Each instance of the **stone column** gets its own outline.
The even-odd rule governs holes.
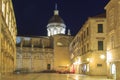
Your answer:
[[[119,61],[117,62],[116,63],[116,80],[120,80],[120,61]]]
[[[107,77],[108,79],[112,78],[111,74],[110,73],[111,69],[110,66],[111,66],[110,62],[107,62]]]
[[[5,61],[5,67],[6,67],[5,71],[6,69],[5,74],[9,73],[8,72],[8,64],[9,66],[8,62],[9,64],[8,60],[8,56],[7,58],[8,52],[6,56],[5,55],[6,60]]]
[[[3,57],[3,61],[4,59],[3,66],[4,64],[3,69],[4,67],[3,72],[4,76],[5,75],[6,67],[6,58],[4,54]]]
[[[1,22],[3,21],[0,21],[0,78],[1,79],[2,67],[2,56],[1,47],[2,49],[1,45],[2,47],[1,43],[2,37],[1,38],[2,34],[1,35],[2,32],[1,31],[2,27]],[[0,20],[2,19],[2,0],[0,0]]]
[[[0,23],[0,80],[1,78],[2,65],[2,58],[1,45],[1,39],[2,41],[1,36],[1,29],[2,25]],[[1,15],[1,10],[0,12],[0,17]],[[1,5],[1,0],[0,3]]]
[[[3,52],[1,52],[1,75],[3,72]]]

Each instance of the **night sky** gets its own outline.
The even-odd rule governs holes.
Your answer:
[[[70,29],[72,35],[76,35],[76,34],[80,29],[81,27],[85,22],[88,18],[89,17],[95,16],[100,14],[105,13],[105,12],[104,8],[109,1],[110,0],[12,0],[15,12],[16,19],[17,25],[18,36],[19,35],[24,36],[22,35],[41,36],[47,36],[47,27],[46,27],[50,18],[52,17],[54,13],[53,14],[55,7],[55,3],[57,3],[59,12],[59,14],[64,21],[67,27],[67,29]]]

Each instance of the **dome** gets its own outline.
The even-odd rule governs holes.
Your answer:
[[[49,21],[48,23],[64,23],[63,19],[58,15],[54,15]]]
[[[47,27],[48,35],[49,36],[51,36],[59,34],[65,34],[65,29],[66,31],[65,27],[66,29],[66,25],[65,25],[63,20],[59,15],[59,10],[58,12],[57,7],[54,11],[54,15],[53,15],[51,19],[50,17],[50,21],[49,19]]]

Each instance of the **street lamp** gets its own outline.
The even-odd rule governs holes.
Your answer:
[[[86,60],[91,63],[93,62],[93,58],[87,58]]]
[[[101,60],[102,59],[105,59],[105,55],[100,55]]]
[[[88,57],[87,59],[88,63],[90,60]]]

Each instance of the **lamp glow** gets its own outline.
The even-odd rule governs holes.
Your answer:
[[[105,55],[100,55],[101,60],[102,59],[105,59]]]
[[[89,57],[88,59],[87,57],[87,61],[90,61]]]
[[[110,52],[107,52],[107,62],[111,61],[112,60],[112,56]]]

